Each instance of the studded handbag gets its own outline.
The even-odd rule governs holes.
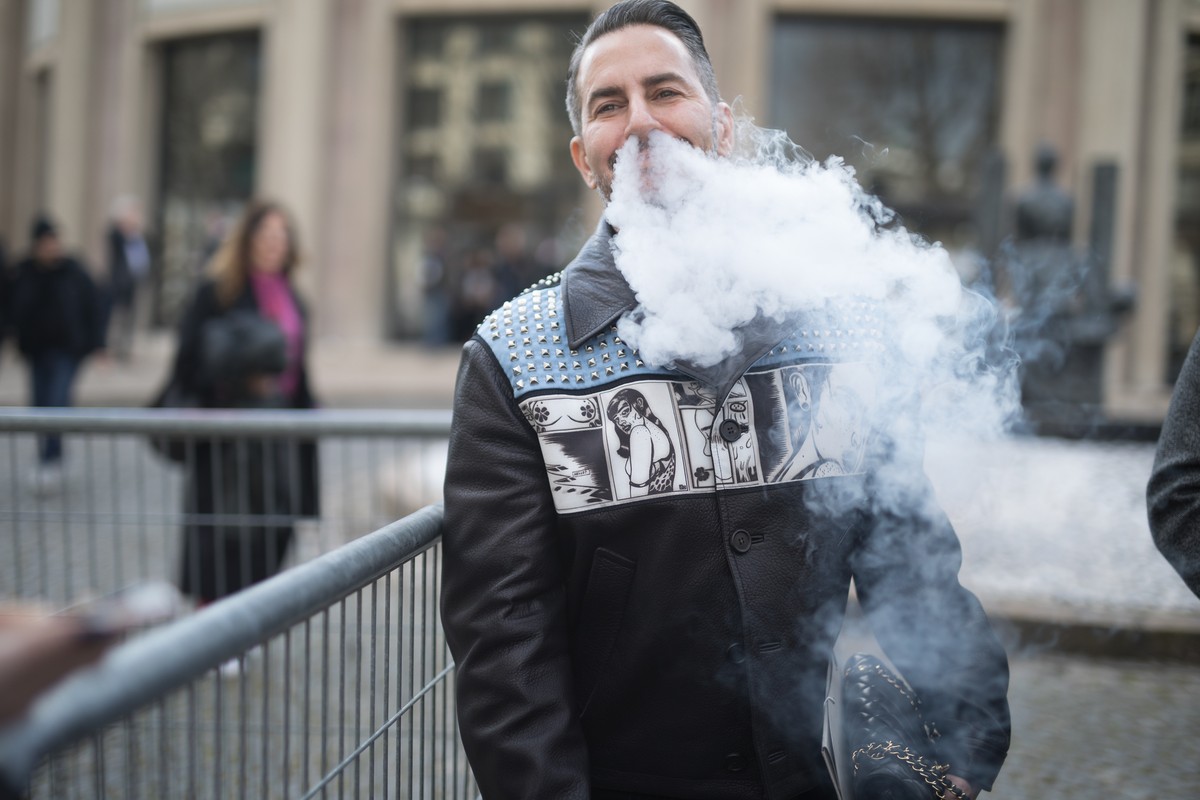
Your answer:
[[[843,729],[852,764],[851,786],[854,800],[940,800],[948,795],[963,800],[968,796],[948,779],[949,766],[938,758],[937,740],[941,737],[935,725],[924,718],[919,698],[908,685],[878,658],[870,654],[858,653],[848,659],[842,671],[841,703]]]

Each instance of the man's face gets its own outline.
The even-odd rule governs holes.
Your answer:
[[[48,264],[57,260],[62,255],[62,247],[57,236],[51,234],[47,234],[40,237],[34,242],[33,251],[34,257],[38,262]]]
[[[610,198],[616,153],[631,136],[646,146],[651,132],[658,131],[687,142],[698,149],[727,156],[733,145],[732,113],[726,103],[711,104],[685,45],[672,33],[657,26],[635,25],[604,35],[592,43],[583,54],[577,78],[581,109],[580,135],[570,141],[572,158],[588,187],[599,190],[606,200]]]

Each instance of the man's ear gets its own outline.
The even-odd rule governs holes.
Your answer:
[[[715,115],[716,141],[716,150],[719,156],[724,157],[728,156],[732,153],[734,145],[734,121],[732,111],[729,105],[722,101],[717,106]]]
[[[589,166],[586,159],[586,155],[583,143],[579,136],[574,136],[570,142],[570,151],[573,162],[589,189],[595,190],[597,186],[596,176]]]

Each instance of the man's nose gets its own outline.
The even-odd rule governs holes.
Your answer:
[[[640,139],[644,139],[651,131],[662,129],[649,103],[642,99],[636,98],[630,102],[627,123],[626,136],[636,136]]]

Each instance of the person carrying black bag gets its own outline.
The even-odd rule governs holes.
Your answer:
[[[275,203],[251,203],[233,233],[210,262],[210,277],[199,285],[182,320],[170,379],[154,405],[211,408],[305,409],[318,406],[309,384],[306,359],[308,326],[305,310],[291,280],[298,262],[298,243],[288,212]],[[274,575],[280,569],[294,535],[294,520],[319,515],[319,476],[316,441],[241,437],[157,445],[156,449],[186,466],[181,589],[201,606]]]

